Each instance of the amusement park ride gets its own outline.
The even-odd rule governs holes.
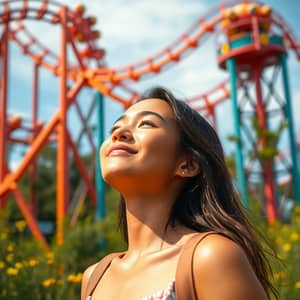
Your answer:
[[[29,200],[25,198],[18,185],[20,180],[25,173],[30,173],[32,186],[35,179],[37,157],[43,147],[51,142],[57,144],[57,196],[56,200],[57,236],[57,244],[63,244],[63,225],[70,201],[69,180],[69,161],[71,154],[85,184],[78,201],[83,201],[88,193],[95,206],[97,202],[97,194],[93,182],[94,172],[90,172],[83,162],[76,143],[72,138],[68,124],[68,117],[71,107],[75,107],[83,126],[83,132],[87,137],[95,155],[97,147],[77,100],[79,94],[84,87],[89,87],[99,92],[100,101],[102,95],[121,103],[125,108],[129,106],[137,99],[138,95],[129,85],[150,75],[154,76],[163,71],[166,67],[180,62],[186,52],[198,48],[205,37],[215,35],[217,44],[218,65],[229,73],[229,80],[221,83],[207,92],[186,100],[189,104],[215,124],[216,118],[215,110],[218,104],[231,99],[235,132],[237,186],[241,194],[243,203],[247,207],[249,192],[254,192],[262,182],[264,199],[262,203],[267,219],[271,222],[280,217],[279,204],[280,197],[289,197],[300,203],[300,183],[297,147],[292,116],[291,100],[286,59],[288,51],[293,51],[299,61],[300,57],[300,45],[283,19],[268,6],[256,1],[231,1],[213,9],[203,16],[175,41],[159,52],[141,61],[124,67],[112,68],[104,64],[105,51],[97,46],[96,41],[101,35],[92,28],[96,22],[96,18],[85,16],[84,6],[79,5],[72,9],[49,0],[11,0],[0,2],[1,35],[0,37],[1,59],[0,160],[0,208],[5,208],[9,193],[13,195],[33,235],[47,248],[47,242],[39,227],[34,208],[35,194],[33,189]],[[9,43],[16,43],[24,55],[31,58],[34,66],[32,74],[33,88],[31,120],[24,125],[27,121],[18,116],[8,114]],[[38,106],[41,101],[38,96],[39,72],[40,68],[45,68],[59,78],[59,106],[57,112],[45,123],[40,121],[38,115]],[[33,36],[22,22],[26,20],[42,21],[60,27],[60,53],[54,53]],[[8,159],[8,146],[23,144],[27,151],[15,170],[10,169]],[[278,138],[285,132],[288,142],[288,154],[282,150],[274,151],[274,147],[279,145]],[[21,138],[14,134],[20,130],[25,130],[27,135]],[[70,51],[76,60],[76,64],[69,62]],[[283,96],[279,96],[278,86],[282,86]],[[276,128],[278,134],[275,136],[271,128]]]

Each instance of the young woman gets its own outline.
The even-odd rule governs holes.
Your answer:
[[[170,92],[163,88],[154,88],[127,110],[115,123],[108,138],[101,147],[101,167],[104,180],[121,193],[120,214],[120,223],[129,248],[126,252],[113,258],[111,262],[91,294],[85,295],[89,279],[98,264],[91,266],[84,272],[82,284],[82,300],[118,300],[122,299],[139,300],[161,299],[168,300],[176,299],[175,288],[175,276],[177,264],[183,248],[194,236],[206,236],[196,247],[193,258],[192,269],[195,292],[198,300],[266,300],[274,290],[268,278],[268,262],[251,226],[244,215],[225,163],[223,150],[218,137],[214,130],[205,119],[183,102],[176,99]]]

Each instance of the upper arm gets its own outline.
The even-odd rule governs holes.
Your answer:
[[[253,269],[250,264],[246,255],[241,247],[231,240],[220,235],[210,235],[203,240],[197,247],[195,252],[193,268],[195,281],[195,285],[198,298],[204,300],[241,300],[250,300],[254,299],[259,300],[266,300],[267,296]]]
[[[86,291],[89,279],[95,268],[97,264],[97,263],[90,266],[84,271],[81,284],[81,300],[85,300],[86,295]]]

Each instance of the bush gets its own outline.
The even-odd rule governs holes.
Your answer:
[[[110,200],[109,207],[109,212],[104,220],[96,222],[90,216],[81,221],[74,227],[66,226],[64,236],[65,240],[63,246],[59,247],[55,246],[55,236],[50,246],[50,250],[46,253],[32,237],[28,234],[28,230],[25,220],[12,221],[8,210],[0,216],[0,299],[40,300],[61,299],[75,300],[80,298],[80,285],[83,271],[90,265],[96,262],[108,253],[125,249],[125,245],[117,228],[116,207],[115,194],[110,192],[108,196]]]
[[[279,299],[288,300],[296,300],[300,299],[300,263],[299,265],[300,257],[300,206],[296,206],[292,219],[291,224],[283,224],[280,222],[276,222],[266,227],[264,234],[270,237],[274,245],[279,258],[282,263],[278,263],[278,261],[271,260],[274,271],[274,279],[275,285],[278,289],[280,295]]]
[[[39,246],[26,232],[26,223],[22,220],[11,223],[4,221],[0,222],[0,299],[20,299],[24,300],[41,299],[66,299],[71,300],[79,299],[82,273],[87,266],[96,262],[108,252],[125,250],[125,245],[121,238],[120,233],[116,230],[117,220],[115,213],[116,207],[115,200],[113,206],[109,208],[107,217],[102,222],[94,222],[93,218],[88,217],[81,221],[73,228],[66,226],[65,233],[65,241],[63,246],[58,247],[52,242],[49,253],[45,253]],[[269,257],[274,270],[274,282],[279,291],[280,299],[287,300],[295,300],[300,298],[300,207],[296,206],[291,224],[283,224],[279,222],[269,225],[262,218],[257,224],[257,218],[255,221],[262,234],[268,237],[274,245],[283,264]],[[2,216],[1,221],[7,219]]]

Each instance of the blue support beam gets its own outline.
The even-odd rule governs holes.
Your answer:
[[[101,170],[100,165],[100,156],[99,154],[101,145],[104,139],[104,111],[103,96],[100,92],[96,94],[97,108],[97,142],[96,165],[96,185],[97,201],[96,216],[96,220],[100,220],[104,218],[106,213],[105,200],[105,184],[102,178]]]
[[[293,120],[292,109],[291,96],[289,86],[288,72],[287,67],[286,58],[286,54],[282,53],[280,56],[280,60],[282,69],[282,75],[284,91],[285,99],[286,100],[285,107],[285,111],[288,122],[289,139],[290,143],[290,148],[292,159],[292,177],[296,202],[299,206],[300,202],[300,184],[299,165],[297,151],[297,147]]]
[[[229,72],[230,76],[230,86],[231,98],[233,114],[235,134],[237,138],[236,145],[235,159],[237,176],[237,184],[241,197],[244,207],[248,208],[249,202],[247,187],[247,183],[245,174],[244,169],[244,165],[242,149],[242,142],[241,129],[239,109],[238,105],[237,92],[237,79],[236,66],[235,62],[233,58],[229,58],[227,61],[227,68]]]

